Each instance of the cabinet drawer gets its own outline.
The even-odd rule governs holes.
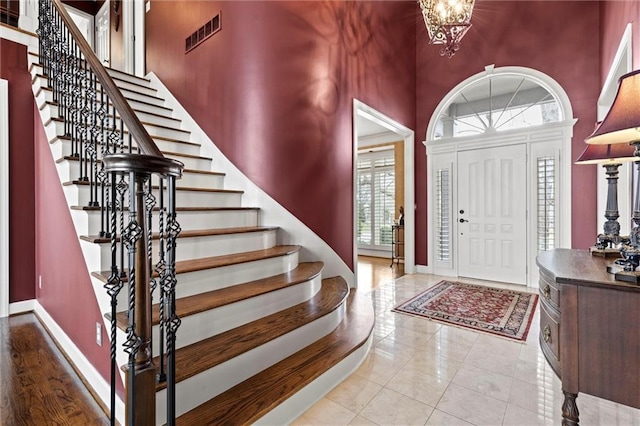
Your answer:
[[[546,307],[544,303],[540,303],[540,345],[547,360],[556,373],[560,376],[560,323],[559,317],[551,310]]]
[[[546,301],[550,305],[558,311],[560,312],[560,285],[555,282],[552,278],[547,275],[541,270],[540,272],[539,287],[539,291],[540,297]]]

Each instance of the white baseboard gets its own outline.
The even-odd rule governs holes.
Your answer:
[[[16,302],[9,304],[9,315],[13,315],[18,314],[34,311],[34,305],[36,302],[34,298],[29,300],[22,301],[20,302]]]
[[[431,266],[423,265],[416,265],[416,272],[422,274],[431,274],[433,273],[433,269]]]
[[[110,407],[110,386],[64,331],[55,321],[38,301],[32,301],[33,310],[47,328],[51,334],[67,357],[73,363],[84,379],[93,389],[95,393],[102,401],[105,406]],[[124,424],[125,404],[118,396],[116,399],[116,419],[120,424]]]

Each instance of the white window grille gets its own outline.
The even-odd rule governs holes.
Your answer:
[[[396,212],[395,199],[395,163],[393,150],[359,154],[357,164],[357,207],[358,211],[357,234],[357,242],[360,247],[390,247],[392,240],[392,225],[394,221]]]
[[[443,262],[450,262],[451,251],[450,206],[450,183],[449,169],[438,169],[436,173],[436,237],[437,245],[436,252],[437,260]]]
[[[537,158],[537,231],[538,252],[555,249],[556,225],[556,209],[555,200],[556,188],[555,173],[556,169],[555,158],[551,156],[547,156]]]

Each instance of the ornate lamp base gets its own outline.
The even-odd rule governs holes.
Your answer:
[[[628,242],[628,237],[621,237],[620,235],[610,234],[599,234],[595,246],[591,247],[590,250],[591,255],[595,256],[606,257],[613,257],[617,258],[621,257],[620,249],[616,247],[618,244],[622,243],[624,244]]]
[[[615,280],[636,284],[640,284],[640,271],[636,271],[640,263],[640,248],[636,248],[628,245],[623,245],[620,250],[620,252],[622,259],[617,259],[615,264],[607,266],[607,272],[615,274]]]

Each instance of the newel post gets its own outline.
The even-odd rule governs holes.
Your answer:
[[[145,186],[151,175],[146,173],[130,171],[130,216],[129,228],[136,228],[134,232],[139,232],[139,238],[135,238],[135,243],[125,241],[129,250],[129,265],[135,265],[130,271],[130,292],[134,293],[133,300],[129,300],[130,306],[129,327],[134,331],[127,334],[134,336],[134,350],[130,355],[130,359],[127,374],[126,386],[135,392],[126,391],[126,425],[132,425],[151,426],[155,425],[155,384],[155,366],[153,362],[151,343],[152,328],[151,313],[151,290],[150,286],[151,274],[149,264],[147,248],[150,237],[147,216],[145,210]]]
[[[152,181],[153,174],[167,179],[169,204],[167,209],[160,203],[160,218],[165,208],[168,221],[166,228],[161,219],[159,233],[167,242],[167,253],[162,252],[164,246],[160,244],[159,262],[156,268],[163,283],[163,295],[160,302],[169,308],[168,324],[163,327],[169,330],[166,336],[160,336],[168,350],[167,354],[159,353],[160,358],[166,357],[169,368],[167,387],[169,414],[167,424],[174,424],[175,374],[174,354],[175,332],[180,322],[175,315],[175,239],[181,230],[175,219],[175,179],[181,176],[183,167],[182,163],[169,159],[144,155],[122,153],[105,155],[103,160],[105,173],[112,175],[110,181],[113,188],[112,224],[120,223],[121,250],[126,249],[126,264],[112,266],[113,271],[127,271],[126,274],[111,273],[115,277],[126,277],[128,284],[128,297],[126,339],[123,345],[128,358],[125,383],[126,393],[125,401],[126,407],[125,422],[126,426],[154,426],[156,422],[156,369],[153,361],[152,330],[152,296],[157,283],[153,276],[152,266],[153,262],[151,225],[153,211],[157,210]],[[114,231],[111,236],[112,244],[112,262],[116,263],[116,239]],[[115,365],[115,342],[112,341],[112,365]],[[120,195],[120,204],[115,203],[115,191]],[[163,192],[164,188],[160,179],[159,192]],[[129,205],[124,205],[127,197]],[[112,401],[112,420],[114,415]]]

